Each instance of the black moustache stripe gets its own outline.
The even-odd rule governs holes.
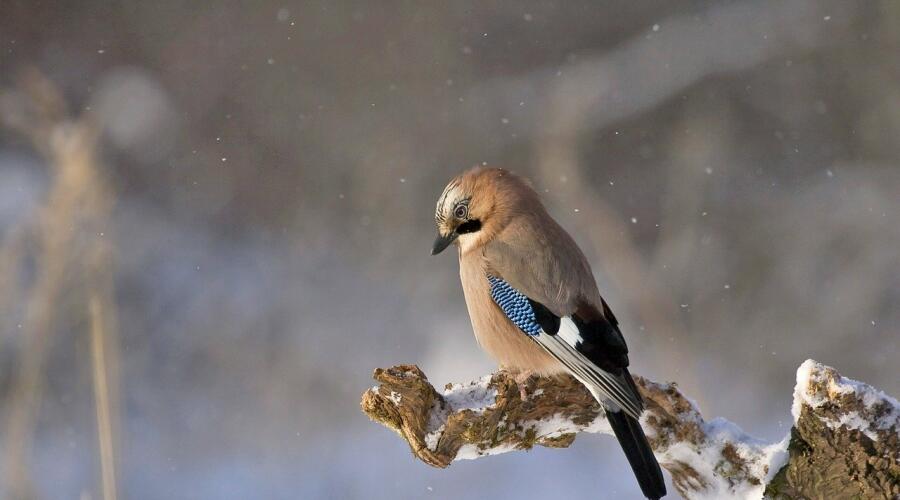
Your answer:
[[[478,219],[474,219],[465,222],[459,226],[456,231],[459,234],[466,234],[476,232],[481,229],[481,223]]]

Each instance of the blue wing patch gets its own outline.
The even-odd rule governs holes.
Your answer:
[[[515,289],[502,279],[488,274],[487,278],[491,287],[491,295],[494,301],[514,324],[525,333],[532,336],[540,335],[542,328],[537,321],[535,313],[527,297]]]

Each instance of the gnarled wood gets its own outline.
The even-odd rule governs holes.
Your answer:
[[[674,383],[660,384],[635,375],[635,380],[648,406],[641,422],[661,465],[668,470],[679,493],[686,498],[758,497],[797,498],[837,497],[896,498],[900,493],[900,469],[898,465],[900,416],[900,404],[871,387],[843,378],[833,369],[809,360],[800,368],[795,396],[795,423],[790,441],[771,444],[754,439],[729,422],[719,419],[707,423],[693,404],[679,392]],[[379,385],[363,393],[362,409],[370,418],[398,432],[408,442],[415,456],[434,467],[448,467],[452,461],[527,449],[537,445],[562,448],[570,445],[578,432],[612,433],[600,407],[582,385],[570,376],[529,379],[524,402],[512,375],[501,371],[466,384],[449,384],[439,393],[417,366],[402,365],[374,371]]]

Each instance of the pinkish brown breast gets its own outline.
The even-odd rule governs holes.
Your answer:
[[[460,275],[466,302],[476,339],[481,347],[504,368],[514,371],[530,370],[541,375],[550,375],[565,371],[562,365],[547,353],[509,320],[491,298],[483,260],[478,250],[460,256]]]

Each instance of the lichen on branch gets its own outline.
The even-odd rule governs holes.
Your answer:
[[[759,498],[764,495],[779,498],[813,497],[831,492],[856,493],[866,498],[894,498],[900,495],[898,429],[900,425],[900,407],[895,400],[866,385],[843,378],[834,369],[808,360],[799,370],[794,406],[795,424],[790,437],[776,443],[766,443],[749,436],[724,418],[705,422],[696,406],[679,392],[675,383],[656,383],[639,376],[634,377],[648,409],[640,421],[661,465],[669,471],[676,489],[684,498]],[[364,392],[361,407],[370,418],[396,431],[409,444],[414,456],[435,467],[447,467],[455,460],[476,458],[539,446],[563,448],[569,446],[579,432],[612,434],[601,408],[581,384],[571,376],[529,379],[524,401],[512,376],[501,371],[468,383],[448,385],[439,393],[419,368],[410,364],[375,370],[374,377],[380,384]],[[830,460],[828,468],[824,478],[820,460]]]

